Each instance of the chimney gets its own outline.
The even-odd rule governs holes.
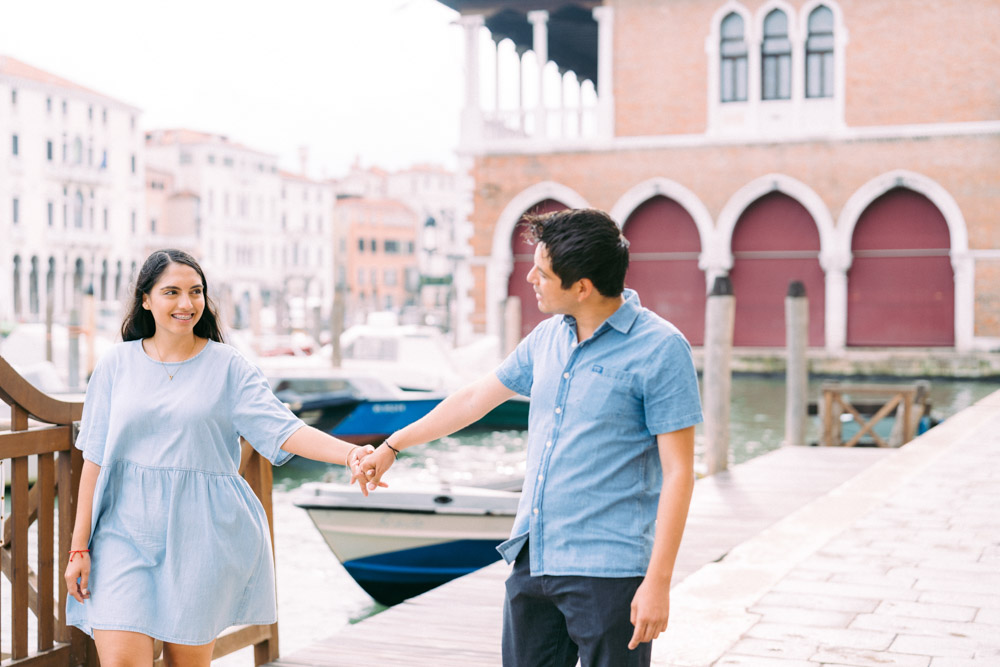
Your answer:
[[[307,176],[308,158],[308,147],[304,145],[299,147],[300,171],[303,176]]]

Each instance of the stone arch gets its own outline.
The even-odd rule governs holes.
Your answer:
[[[486,303],[487,333],[498,337],[502,330],[502,314],[504,302],[507,296],[507,285],[513,266],[513,255],[511,245],[511,237],[518,222],[526,210],[537,204],[546,200],[558,201],[571,208],[587,208],[591,206],[585,198],[570,187],[551,181],[543,181],[527,188],[511,198],[497,219],[494,229],[491,251],[487,266]]]
[[[837,239],[835,260],[846,272],[852,262],[852,241],[857,224],[865,210],[878,198],[896,188],[905,188],[926,197],[941,213],[948,228],[950,247],[949,255],[954,274],[954,332],[955,348],[961,352],[972,348],[974,320],[974,263],[968,248],[968,229],[961,210],[954,198],[944,187],[932,179],[916,172],[900,169],[887,172],[870,180],[859,188],[848,200],[842,210],[837,222]],[[844,328],[846,332],[847,305],[845,300],[842,316]]]

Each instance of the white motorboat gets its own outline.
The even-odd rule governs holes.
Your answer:
[[[357,583],[379,602],[391,605],[499,560],[495,546],[509,537],[520,497],[520,480],[506,485],[518,490],[499,490],[495,488],[435,486],[380,489],[365,499],[356,486],[318,482],[304,484],[297,493],[294,504],[306,509],[328,545]]]

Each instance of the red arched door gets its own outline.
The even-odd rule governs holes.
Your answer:
[[[872,202],[860,216],[852,237],[852,263],[848,276],[847,345],[852,346],[954,346],[954,277],[949,255],[950,236],[946,221],[935,205],[924,196],[904,188],[895,188]]]
[[[786,344],[784,303],[790,281],[804,282],[809,302],[809,346],[824,345],[825,278],[819,263],[820,239],[817,227],[809,212],[798,202],[785,194],[775,192],[759,198],[743,212],[734,229],[732,241],[734,264],[730,274],[736,303],[734,341],[735,346],[781,347]]]
[[[656,196],[641,204],[629,217],[624,226],[624,233],[630,243],[630,264],[625,286],[637,290],[643,305],[677,326],[692,345],[702,345],[704,340],[706,289],[705,276],[698,266],[698,257],[701,250],[699,234],[695,222],[686,209],[675,201],[662,196]]]
[[[527,275],[533,266],[534,260],[534,246],[526,242],[522,237],[523,227],[520,223],[515,228],[511,240],[511,245],[514,262],[513,269],[508,281],[508,296],[519,296],[521,304],[521,338],[525,336],[548,315],[541,313],[538,308],[533,288],[527,281]],[[560,202],[553,200],[545,200],[525,211],[523,215],[532,214],[542,214],[570,208]]]

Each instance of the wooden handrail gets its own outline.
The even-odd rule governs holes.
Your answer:
[[[11,662],[25,667],[97,666],[97,654],[92,639],[77,629],[66,625],[65,608],[67,593],[65,581],[55,573],[65,571],[72,536],[80,474],[83,463],[82,453],[74,447],[75,433],[73,423],[82,417],[83,402],[58,400],[33,387],[0,355],[0,399],[12,408],[9,429],[0,431],[0,460],[10,459],[11,513],[0,534],[0,568],[10,581],[12,598],[9,613],[0,612],[0,623],[11,622]],[[278,659],[278,623],[267,626],[242,626],[225,631],[217,641],[213,658],[253,645],[255,666]],[[240,471],[264,506],[273,542],[272,465],[244,441],[242,446]],[[37,525],[37,561],[32,569],[28,556],[28,533],[32,522]],[[37,617],[37,650],[29,653],[28,632],[28,610]],[[30,485],[28,465],[33,458],[37,463],[36,482]],[[58,581],[58,591],[54,590],[53,581]]]
[[[18,405],[26,411],[28,415],[41,422],[52,424],[69,424],[82,418],[83,402],[69,402],[56,399],[35,388],[14,369],[4,357],[0,354],[0,400],[10,405]]]
[[[869,435],[879,447],[899,446],[908,442],[915,436],[917,422],[922,418],[928,409],[929,382],[922,381],[910,384],[851,384],[835,382],[825,383],[821,386],[823,424],[822,445],[842,445],[850,447],[857,445],[865,435]],[[861,429],[845,444],[842,440],[840,416],[848,412]],[[893,412],[897,413],[893,433],[888,442],[874,431],[875,425]],[[854,397],[877,398],[880,406],[869,419],[852,403]]]

